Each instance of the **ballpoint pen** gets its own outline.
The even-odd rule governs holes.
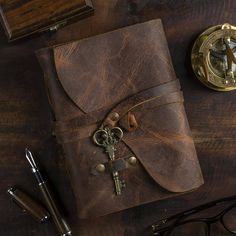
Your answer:
[[[27,159],[31,166],[32,171],[35,176],[38,183],[38,185],[41,191],[44,198],[46,204],[53,220],[61,236],[70,236],[73,234],[72,233],[68,225],[65,221],[61,215],[49,190],[47,185],[40,172],[37,166],[33,157],[32,153],[26,148],[25,150],[25,154]]]

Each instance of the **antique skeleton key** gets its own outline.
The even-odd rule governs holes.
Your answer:
[[[105,148],[105,150],[108,155],[108,156],[111,161],[115,160],[115,150],[116,152],[115,146],[121,139],[123,136],[123,131],[118,127],[113,128],[105,127],[106,128],[102,127],[94,133],[93,138],[94,142],[99,146],[101,146]],[[122,188],[124,187],[124,183],[120,180],[119,175],[117,171],[116,171],[112,173],[112,175],[114,182],[116,195],[120,195],[121,193]]]

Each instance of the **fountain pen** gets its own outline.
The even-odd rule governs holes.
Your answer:
[[[50,192],[47,185],[40,172],[37,166],[33,157],[32,153],[26,148],[25,150],[25,154],[27,159],[31,166],[31,169],[36,178],[39,187],[44,199],[48,209],[51,214],[51,216],[61,236],[72,236],[72,233],[68,225],[63,218],[60,213]]]

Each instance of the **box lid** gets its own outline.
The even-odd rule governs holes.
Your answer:
[[[0,0],[0,12],[2,20],[3,25],[7,34],[9,40],[11,41],[39,31],[43,31],[49,29],[56,29],[58,25],[66,24],[70,19],[77,17],[83,17],[88,15],[93,12],[93,8],[92,4],[90,0],[25,0]]]

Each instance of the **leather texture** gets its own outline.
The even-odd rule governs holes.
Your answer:
[[[161,20],[152,20],[93,37],[66,44],[43,49],[36,53],[43,69],[50,102],[55,116],[54,128],[58,141],[62,146],[65,154],[65,162],[75,195],[80,218],[96,217],[112,213],[142,204],[167,198],[196,189],[203,184],[203,178],[183,105],[183,96],[172,65]],[[95,145],[92,140],[93,134],[102,124],[111,127],[120,126],[124,132],[124,137],[116,146],[116,160],[112,164],[104,150],[104,149]],[[125,181],[126,185],[121,195],[115,195],[113,180],[110,173],[115,170],[119,170],[119,177]],[[103,173],[97,173],[96,166],[102,163],[108,169]],[[137,158],[137,164],[129,164],[128,159],[133,156]]]

